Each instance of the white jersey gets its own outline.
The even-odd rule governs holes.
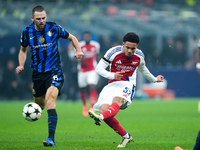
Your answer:
[[[97,65],[95,70],[101,75],[104,77],[109,79],[109,84],[104,87],[100,93],[99,96],[97,103],[95,104],[93,108],[98,111],[99,111],[102,104],[106,104],[111,105],[112,103],[113,98],[117,96],[123,98],[124,100],[124,104],[119,108],[124,109],[127,107],[132,103],[133,97],[135,93],[136,80],[137,68],[149,81],[153,82],[157,82],[157,78],[152,75],[149,71],[145,65],[144,56],[144,55],[141,50],[137,49],[136,50],[134,54],[128,59],[123,52],[123,46],[117,46],[108,50],[104,56]],[[120,80],[115,80],[114,78],[114,74],[115,72],[119,72],[121,71],[125,72]],[[110,71],[105,70],[109,65],[110,67]]]
[[[127,59],[124,53],[123,52],[123,46],[115,46],[117,47],[113,47],[107,51],[103,58],[103,60],[102,58],[96,67],[97,74],[98,73],[104,77],[109,79],[109,83],[117,81],[128,81],[132,83],[134,85],[136,85],[136,81],[137,69],[151,82],[156,82],[157,80],[157,78],[152,75],[147,68],[145,64],[144,55],[141,50],[137,49],[136,50],[134,54],[132,55],[130,59]],[[114,77],[114,73],[117,72],[121,72],[119,71],[124,71],[123,78],[122,76],[121,80],[115,80]],[[110,66],[110,72],[105,69],[109,66]]]

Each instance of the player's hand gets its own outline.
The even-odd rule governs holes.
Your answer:
[[[80,51],[76,52],[75,53],[75,57],[79,59],[81,59],[85,56],[84,55],[82,51],[78,52]]]
[[[24,70],[24,67],[22,66],[18,66],[16,69],[16,73],[19,74]]]
[[[157,82],[163,82],[164,76],[160,75],[158,75],[157,78]]]
[[[114,75],[114,79],[119,80],[124,76],[122,75],[126,72],[122,71],[120,72],[116,72]]]

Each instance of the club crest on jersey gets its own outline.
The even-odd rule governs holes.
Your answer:
[[[39,39],[39,42],[42,43],[45,41],[44,37],[42,35]]]
[[[48,36],[52,36],[52,31],[48,31],[47,34]]]
[[[115,63],[119,64],[122,64],[121,60],[119,60]]]
[[[132,64],[135,65],[139,62],[134,62],[133,60]]]

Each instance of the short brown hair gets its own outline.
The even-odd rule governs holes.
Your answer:
[[[34,14],[37,10],[37,12],[41,12],[45,10],[42,6],[38,5],[39,6],[35,6],[32,10],[32,16],[34,16]]]

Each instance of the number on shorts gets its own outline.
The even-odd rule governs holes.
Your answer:
[[[129,96],[130,94],[131,96],[131,92],[129,88],[128,87],[124,87],[126,88],[122,91],[125,93]]]
[[[53,78],[53,80],[57,81],[58,79],[58,75],[54,75]]]

